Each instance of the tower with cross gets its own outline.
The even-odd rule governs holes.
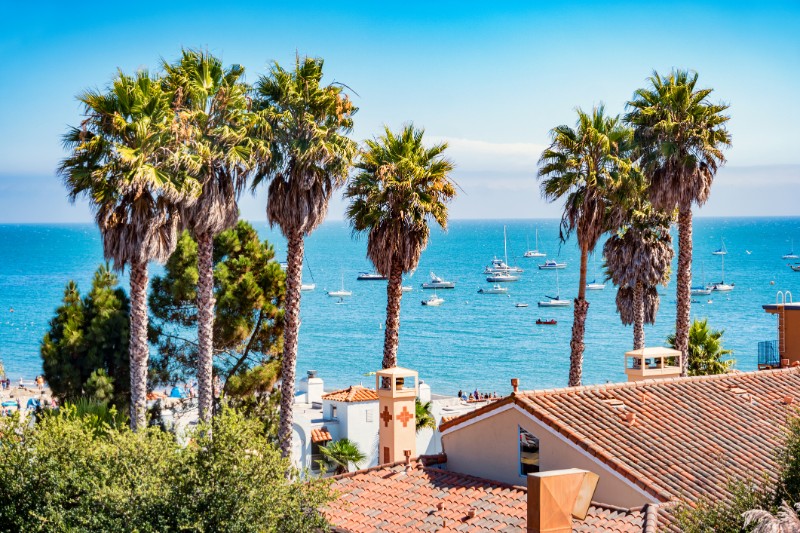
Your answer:
[[[418,392],[418,373],[412,370],[397,367],[376,371],[376,390],[379,401],[379,463],[383,464],[404,460],[408,457],[416,457],[416,433],[415,402]]]

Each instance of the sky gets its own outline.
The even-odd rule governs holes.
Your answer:
[[[172,62],[183,48],[206,48],[226,62],[245,65],[248,82],[255,83],[274,60],[287,66],[297,54],[323,57],[326,80],[346,83],[358,108],[352,137],[358,141],[378,135],[385,125],[396,130],[409,121],[424,129],[430,143],[445,141],[456,168],[453,177],[462,190],[450,209],[452,218],[542,218],[559,216],[561,206],[540,199],[535,166],[554,126],[574,123],[576,107],[588,109],[603,102],[610,113],[623,113],[627,101],[653,71],[666,72],[675,67],[697,70],[701,86],[714,88],[711,99],[728,103],[733,144],[726,153],[727,163],[718,173],[709,202],[695,213],[700,216],[800,216],[800,142],[795,125],[800,123],[800,1],[781,2],[466,2],[241,2],[198,2],[10,3],[0,18],[0,121],[0,222],[90,222],[92,214],[84,201],[71,206],[54,169],[65,155],[60,140],[69,125],[79,125],[83,113],[75,98],[83,89],[105,87],[119,68],[129,73],[143,67],[157,72],[162,58]],[[265,189],[241,199],[242,216],[264,221]],[[332,202],[329,217],[341,219],[345,204],[337,197]]]

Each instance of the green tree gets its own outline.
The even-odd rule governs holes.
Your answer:
[[[689,331],[688,356],[688,371],[690,376],[721,374],[728,372],[735,363],[734,359],[722,359],[729,354],[733,351],[724,349],[721,341],[725,330],[710,330],[707,319],[695,319],[692,324]],[[667,342],[673,348],[678,350],[676,334],[668,335]]]
[[[173,114],[170,109],[168,95],[162,88],[159,80],[150,76],[147,72],[141,71],[132,76],[119,73],[105,92],[90,90],[79,96],[86,117],[79,127],[71,127],[64,137],[64,145],[70,154],[60,162],[59,173],[63,179],[71,202],[82,196],[88,200],[103,238],[104,256],[111,260],[118,271],[130,265],[130,356],[131,424],[133,428],[144,427],[145,419],[149,349],[147,339],[148,323],[147,306],[148,262],[152,260],[164,261],[174,249],[178,228],[177,206],[196,197],[200,190],[198,182],[179,171],[182,165],[179,153],[171,149],[175,144],[173,133]]]
[[[40,349],[45,378],[55,396],[62,401],[76,399],[85,394],[101,395],[103,400],[112,402],[121,408],[127,404],[130,391],[129,362],[129,302],[123,290],[117,286],[117,278],[106,266],[99,267],[93,278],[91,292],[82,299],[76,282],[70,281],[66,286],[63,302],[50,322],[50,328],[43,338]],[[105,380],[105,385],[100,386],[99,380]]]
[[[415,400],[415,414],[416,432],[418,433],[425,428],[434,430],[437,428],[435,418],[431,411],[431,402],[422,403],[417,397]]]
[[[387,286],[387,310],[382,368],[396,367],[399,341],[400,309],[402,294],[402,275],[417,267],[422,252],[427,245],[430,233],[430,222],[435,222],[444,230],[447,226],[447,203],[456,195],[456,189],[450,177],[454,165],[442,155],[448,145],[442,143],[426,148],[423,144],[424,130],[417,130],[409,123],[396,135],[386,127],[383,136],[366,141],[366,147],[356,165],[359,172],[349,183],[344,196],[350,199],[347,216],[355,234],[366,234],[368,239],[367,254],[378,273],[389,278]]]
[[[249,86],[244,83],[244,67],[238,64],[224,69],[221,60],[206,52],[184,49],[181,56],[174,64],[163,62],[165,73],[164,84],[171,97],[172,106],[177,118],[177,128],[184,152],[187,172],[202,184],[202,192],[196,200],[184,206],[181,214],[184,224],[190,229],[198,244],[197,315],[198,343],[197,356],[198,402],[200,418],[205,420],[210,416],[212,405],[215,301],[213,251],[215,236],[235,226],[238,218],[237,199],[246,186],[248,175],[258,161],[269,157],[269,152],[262,138],[265,131],[259,114],[250,112]]]
[[[606,196],[621,176],[629,171],[631,161],[627,158],[631,143],[632,132],[623,126],[618,117],[608,117],[601,105],[589,113],[579,110],[575,129],[564,124],[550,131],[552,143],[540,156],[538,176],[541,181],[541,194],[549,203],[564,198],[560,236],[563,243],[575,231],[580,251],[580,271],[578,295],[574,303],[574,319],[572,331],[569,379],[569,386],[581,385],[584,346],[585,324],[589,303],[585,298],[588,256],[594,249],[602,234],[608,229],[607,214],[610,206]]]
[[[633,100],[628,103],[629,112],[625,117],[626,122],[635,128],[635,139],[640,155],[640,164],[650,183],[649,195],[652,203],[658,209],[669,212],[678,207],[679,248],[677,282],[676,347],[682,354],[682,375],[689,374],[688,357],[689,328],[691,312],[692,210],[694,204],[701,206],[707,201],[716,171],[725,161],[722,150],[730,145],[731,137],[725,126],[730,117],[722,113],[729,109],[727,105],[711,103],[708,98],[713,90],[696,88],[698,75],[684,70],[675,70],[665,77],[656,72],[648,79],[649,86],[636,91]]]
[[[213,325],[214,373],[224,379],[226,392],[238,398],[247,396],[269,394],[278,378],[282,345],[285,275],[274,258],[274,250],[267,241],[260,241],[257,232],[248,222],[240,221],[234,228],[221,233],[215,238],[213,251],[215,315]],[[165,264],[164,275],[153,279],[150,300],[153,328],[150,337],[159,349],[153,362],[155,381],[162,383],[172,383],[185,380],[190,376],[199,356],[198,341],[194,327],[199,312],[197,283],[198,275],[198,246],[189,233],[183,232],[175,251]]]
[[[323,456],[326,463],[335,468],[335,474],[342,474],[348,472],[351,464],[357,469],[362,461],[366,460],[366,455],[360,451],[357,444],[346,438],[344,438],[319,447],[320,451]]]
[[[281,381],[281,413],[279,437],[283,457],[290,456],[293,417],[292,406],[294,395],[298,341],[304,238],[324,221],[332,193],[344,184],[356,152],[356,144],[346,136],[352,129],[356,108],[345,94],[341,84],[322,85],[323,59],[297,57],[294,71],[287,71],[275,62],[268,75],[260,78],[256,86],[257,108],[268,116],[272,132],[272,157],[268,165],[264,165],[253,180],[253,187],[268,181],[267,218],[271,226],[277,224],[287,240],[286,312]]]

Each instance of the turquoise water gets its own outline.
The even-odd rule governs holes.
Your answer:
[[[562,297],[573,298],[577,292],[579,254],[573,240],[559,247],[557,220],[513,220],[505,221],[452,221],[448,233],[434,230],[416,273],[405,281],[415,289],[403,295],[399,364],[418,370],[421,376],[436,392],[454,394],[458,389],[508,392],[510,378],[518,376],[524,389],[564,386],[567,380],[572,309],[538,309],[535,302],[556,290],[556,273],[535,268],[543,259],[522,257],[528,237],[533,248],[534,228],[539,227],[539,248],[569,265],[558,273]],[[353,240],[344,221],[327,222],[306,240],[306,257],[317,286],[316,291],[303,293],[298,375],[315,368],[330,388],[373,380],[362,375],[381,366],[386,283],[356,281],[357,273],[371,268],[365,256],[366,240]],[[774,302],[777,290],[790,290],[800,298],[800,273],[792,272],[781,257],[791,248],[793,237],[800,251],[800,218],[696,218],[694,229],[694,278],[701,282],[703,265],[708,282],[720,280],[721,258],[710,254],[726,239],[725,280],[737,286],[731,293],[715,293],[692,305],[693,317],[707,317],[713,327],[726,329],[724,346],[733,350],[739,370],[756,369],[758,341],[776,338],[776,320],[761,309],[762,304]],[[82,290],[88,290],[92,274],[102,259],[100,237],[93,225],[0,225],[0,355],[12,379],[31,378],[42,370],[37,348],[69,278],[78,282]],[[614,305],[615,290],[609,283],[604,291],[587,291],[590,306],[587,324],[584,383],[625,380],[622,354],[632,346],[632,328],[621,326]],[[519,282],[506,284],[511,296],[477,294],[478,288],[489,286],[481,270],[494,256],[503,257],[503,226],[507,225],[509,262],[525,269]],[[660,345],[675,326],[674,280],[662,290],[662,302],[656,325],[646,327],[648,345]],[[420,301],[432,294],[419,288],[431,270],[457,284],[456,289],[437,292],[445,301],[441,307],[424,307]],[[256,222],[259,232],[274,243],[279,260],[285,258],[285,242],[278,232]],[[343,274],[345,287],[355,294],[340,305],[323,291],[339,289]],[[538,317],[558,319],[558,326],[535,326]],[[530,303],[529,308],[514,308],[516,302]],[[312,281],[307,268],[304,281]]]

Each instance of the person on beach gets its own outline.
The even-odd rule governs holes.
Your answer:
[[[42,375],[38,375],[36,379],[36,383],[37,387],[40,391],[43,389],[44,384],[44,380]]]

